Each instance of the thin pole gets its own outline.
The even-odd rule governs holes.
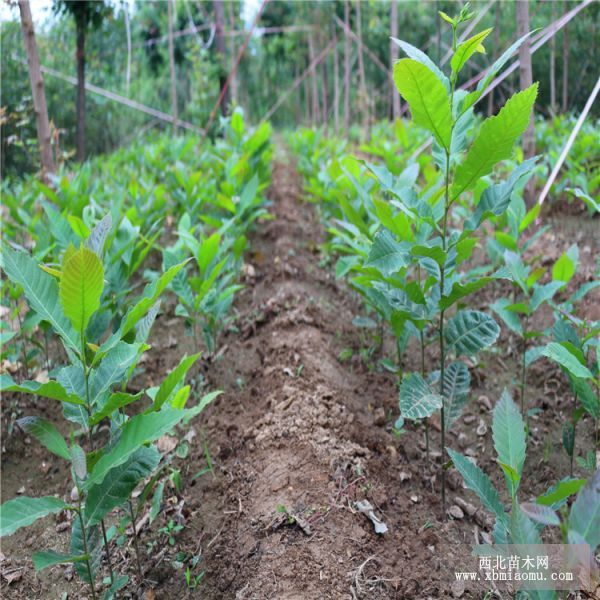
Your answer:
[[[577,135],[583,124],[600,90],[600,76],[592,92],[587,101],[558,159],[542,191],[538,201],[540,205],[543,203],[567,156],[575,140]]]

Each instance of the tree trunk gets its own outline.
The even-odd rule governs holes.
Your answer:
[[[130,81],[131,75],[132,46],[131,31],[129,15],[129,8],[127,4],[124,4],[123,7],[126,32],[127,50],[127,58],[126,79],[125,96],[129,96]]]
[[[305,117],[305,123],[307,126],[312,123],[312,117],[310,108],[311,104],[310,95],[310,89],[309,78],[305,76],[304,81],[304,95]]]
[[[346,136],[348,135],[350,127],[350,64],[351,42],[349,34],[347,33],[350,29],[350,4],[349,0],[345,0],[344,5],[345,42],[344,49],[344,127]]]
[[[31,85],[40,154],[42,179],[48,182],[48,175],[55,173],[55,168],[52,154],[51,141],[51,133],[46,102],[43,77],[41,71],[30,7],[28,0],[19,0],[19,5],[23,37],[28,61],[30,83]]]
[[[215,15],[215,45],[217,52],[220,56],[219,85],[221,94],[227,80],[225,65],[226,65],[226,47],[224,31],[224,13],[223,0],[213,0],[214,11]],[[229,93],[227,89],[221,103],[221,110],[223,114],[226,114],[228,106],[230,102]]]
[[[398,38],[398,0],[392,0],[391,13],[391,37]],[[400,111],[401,107],[400,102],[400,96],[394,85],[391,86],[392,96],[392,116],[394,120],[400,117]],[[391,70],[399,57],[399,47],[392,40],[390,43],[390,59],[391,63],[390,68]]]
[[[501,13],[502,11],[502,1],[498,0],[495,5],[495,15],[494,38],[494,48],[493,52],[492,63],[497,59],[500,46]],[[488,94],[487,115],[490,116],[494,113],[494,89]]]
[[[309,32],[308,36],[309,48],[309,65],[311,65],[310,75],[312,95],[312,122],[313,126],[318,126],[320,119],[319,107],[318,88],[316,69],[316,65],[313,64],[315,56],[314,42],[312,32]]]
[[[369,136],[369,113],[368,100],[366,86],[364,62],[362,38],[361,7],[361,0],[356,0],[356,16],[357,24],[358,50],[358,54],[359,72],[361,104],[363,120],[363,135],[366,140]]]
[[[337,43],[337,32],[334,28],[334,45],[333,52],[334,84],[334,97],[333,101],[334,105],[334,132],[337,136],[339,132],[339,61]]]
[[[173,0],[167,0],[168,16],[168,42],[169,58],[170,72],[171,94],[171,110],[173,118],[173,132],[176,136],[178,132],[177,119],[178,121],[178,109],[177,96],[174,51],[173,30]]]
[[[231,79],[230,85],[231,95],[231,101],[237,106],[239,102],[238,95],[238,86],[237,73],[234,74]],[[235,31],[235,2],[228,2],[229,16],[229,24],[231,32]],[[235,36],[230,34],[230,44],[231,68],[236,57]]]
[[[323,125],[326,131],[328,126],[329,106],[328,89],[329,91],[328,72],[328,57],[326,56],[321,63],[321,70],[322,92],[322,113]]]
[[[526,40],[521,46],[519,52],[519,59],[520,89],[524,89],[530,86],[533,82],[530,46],[530,41]],[[517,0],[516,5],[517,31],[517,37],[521,37],[530,31],[529,22],[529,7],[528,0]],[[527,159],[535,155],[534,119],[532,113],[529,124],[523,136],[523,149],[524,159]],[[528,203],[533,200],[534,190],[532,177],[529,181],[525,189],[525,196]]]
[[[76,52],[77,74],[77,89],[76,112],[76,159],[80,162],[85,161],[85,40],[86,32],[84,24],[76,23]]]
[[[550,108],[553,115],[556,113],[556,69],[555,65],[556,61],[556,37],[554,34],[550,41]],[[553,0],[551,3],[551,21],[556,22],[556,4]]]
[[[562,55],[563,61],[562,84],[562,111],[567,113],[568,107],[568,95],[569,63],[569,50],[568,27],[566,24],[563,30],[563,48]],[[565,14],[569,9],[568,2],[565,0],[563,3]]]

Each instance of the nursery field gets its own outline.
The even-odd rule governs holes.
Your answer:
[[[205,134],[145,131],[132,142],[78,164],[63,161],[55,170],[3,178],[0,328],[1,455],[0,594],[5,598],[280,599],[599,599],[600,497],[600,203],[600,123],[590,112],[595,95],[579,114],[536,115],[540,84],[518,85],[488,117],[478,109],[490,87],[535,32],[523,34],[497,53],[474,87],[461,86],[468,65],[490,40],[491,29],[462,34],[475,15],[466,4],[452,17],[440,12],[452,50],[445,66],[406,41],[393,39],[401,55],[390,72],[404,108],[396,118],[366,121],[341,133],[337,125],[274,128],[266,118],[253,123],[241,107],[231,107]],[[531,558],[545,579],[526,580]],[[504,580],[485,575],[506,570],[515,578]]]

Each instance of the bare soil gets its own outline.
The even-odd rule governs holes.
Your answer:
[[[140,528],[144,582],[136,577],[131,535],[115,551],[120,572],[127,570],[132,578],[124,597],[272,600],[482,598],[482,590],[453,584],[457,557],[470,552],[471,543],[486,540],[493,523],[453,469],[448,474],[448,505],[454,514],[444,521],[439,496],[440,420],[430,420],[431,450],[427,459],[423,426],[408,424],[406,434],[396,435],[392,427],[398,413],[397,376],[378,367],[378,355],[368,330],[356,329],[351,320],[363,312],[359,300],[335,275],[318,248],[325,235],[312,207],[301,201],[301,182],[292,165],[282,160],[275,164],[271,192],[273,220],[261,224],[252,240],[244,289],[236,300],[236,320],[223,337],[217,358],[196,370],[194,380],[225,392],[193,425],[189,457],[174,460],[172,467],[181,470],[182,488],[167,487],[162,512],[151,527]],[[561,446],[561,428],[573,401],[560,371],[542,360],[531,367],[528,406],[543,409],[532,418],[521,500],[536,496],[569,473],[569,462]],[[505,387],[516,389],[519,344],[504,330],[500,344],[472,367],[472,399],[446,443],[474,458],[502,490],[504,485],[495,461],[491,436],[491,409]],[[66,548],[68,533],[51,517],[2,541],[2,596],[9,598],[83,598],[88,594],[68,567],[55,567],[36,576],[28,556],[37,546]],[[19,432],[6,436],[7,404],[3,407],[2,500],[7,500],[23,487],[26,494],[70,493],[67,470]],[[143,378],[149,383],[172,368],[193,345],[171,313],[158,321]],[[561,254],[580,233],[583,267],[574,286],[592,276],[599,246],[593,232],[575,224],[571,232],[561,218],[560,227],[541,240],[540,252]],[[368,500],[389,532],[377,535],[372,522],[355,507],[357,501]],[[594,442],[593,423],[586,417],[578,425],[578,449],[592,449]],[[196,589],[189,589],[183,573],[195,555],[201,558],[191,572],[204,575]],[[169,544],[167,534],[157,531],[171,520],[185,526]],[[489,288],[477,296],[474,303],[484,310],[498,290]],[[420,360],[416,347],[408,353],[405,369],[418,370]],[[17,413],[29,409],[24,400],[8,398]],[[192,477],[207,467],[205,440],[214,471]],[[435,364],[436,349],[428,348],[427,365]],[[40,403],[36,411],[57,414],[55,405],[47,408]],[[597,310],[597,300],[585,303],[590,312]],[[382,351],[392,357],[390,339]]]

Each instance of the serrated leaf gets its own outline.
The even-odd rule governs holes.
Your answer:
[[[73,470],[78,479],[83,481],[87,476],[87,467],[86,456],[85,452],[81,446],[74,444],[70,450],[70,457],[72,464]]]
[[[562,283],[558,281],[552,281],[547,284],[536,286],[531,297],[530,303],[531,307],[531,312],[535,312],[540,305],[551,300],[558,290],[562,287]]]
[[[160,454],[154,446],[141,448],[129,457],[127,462],[109,471],[100,485],[93,485],[89,489],[86,501],[84,517],[85,521],[88,526],[99,523],[109,512],[125,503],[139,482],[150,474],[157,467],[160,460]]]
[[[409,104],[414,123],[430,131],[441,146],[449,152],[451,137],[452,118],[449,97],[445,87],[436,74],[421,62],[409,58],[398,61],[394,66],[393,75],[394,81],[399,92]]]
[[[449,90],[450,88],[450,84],[448,79],[441,70],[424,52],[407,42],[391,37],[392,41],[401,48],[408,57],[422,64],[432,72],[439,80],[443,84],[444,89]]]
[[[110,213],[108,213],[95,225],[85,242],[85,246],[88,248],[101,258],[103,253],[104,244],[112,227],[112,218]]]
[[[590,546],[593,555],[600,544],[600,470],[596,470],[585,485],[579,492],[571,508],[568,521],[569,529],[574,531],[583,537]]]
[[[69,350],[79,351],[79,336],[62,310],[59,299],[59,290],[57,282],[53,277],[42,271],[34,260],[23,252],[16,252],[6,247],[2,247],[2,267],[9,279],[23,288],[23,292],[31,308],[44,320],[50,323]]]
[[[100,300],[104,285],[104,269],[98,256],[90,249],[82,247],[73,254],[62,266],[62,274],[59,286],[60,301],[65,314],[72,324],[74,329],[79,332],[84,332],[92,315],[100,307]]]
[[[385,228],[381,228],[375,235],[365,266],[377,268],[383,275],[388,276],[397,272],[408,264],[408,249],[406,243],[401,243],[397,242],[393,234]]]
[[[101,559],[102,537],[98,526],[86,527],[85,531],[86,541],[84,545],[83,534],[80,517],[76,516],[73,521],[71,530],[70,553],[75,556],[86,555],[85,551],[87,546],[87,557],[91,572],[92,578],[95,582],[96,574]],[[81,579],[87,583],[91,583],[87,567],[87,562],[76,562],[75,569]]]
[[[500,332],[500,328],[492,317],[483,312],[471,310],[464,310],[458,312],[455,316],[448,321],[444,331],[444,335],[449,349],[454,349],[457,355],[466,355],[471,356],[494,343]]]
[[[439,303],[440,310],[446,310],[459,300],[481,289],[486,286],[488,282],[493,279],[490,277],[479,277],[477,280],[465,283],[459,283],[457,282],[453,283],[450,293],[441,297]]]
[[[173,429],[187,414],[187,410],[177,410],[169,408],[156,412],[134,416],[123,425],[119,440],[111,449],[104,454],[94,466],[86,482],[87,490],[93,485],[99,485],[111,470],[125,463],[131,455],[144,445],[154,441]]]
[[[504,509],[497,492],[487,475],[467,458],[454,450],[447,448],[447,451],[454,465],[463,477],[466,486],[471,490],[477,494],[484,506],[496,516],[501,523],[506,524],[507,521]]]
[[[138,394],[131,394],[124,392],[115,392],[111,394],[106,402],[99,411],[93,413],[93,414],[89,421],[90,426],[94,426],[117,410],[126,406],[142,398],[143,392],[139,392]]]
[[[200,356],[200,352],[188,357],[184,357],[177,366],[169,373],[160,386],[154,399],[152,410],[158,410],[169,397],[178,384],[184,379],[188,371]]]
[[[31,394],[50,399],[57,400],[64,403],[85,406],[85,402],[75,394],[69,392],[57,381],[49,381],[45,383],[40,383],[36,381],[25,381],[20,384],[15,383],[13,379],[8,375],[2,374],[0,377],[0,392],[17,392]]]
[[[546,493],[541,495],[536,498],[536,503],[552,507],[555,511],[564,504],[569,497],[575,494],[582,488],[585,483],[585,479],[579,479],[565,478],[549,489]]]
[[[515,471],[520,479],[525,459],[526,445],[525,425],[520,412],[507,390],[505,389],[495,407],[493,413],[492,433],[495,447],[499,460],[507,465]],[[514,498],[519,483],[512,482],[512,478],[507,477],[507,482]]]
[[[515,502],[512,508],[510,519],[509,529],[512,543],[515,544],[527,545],[534,544],[540,544],[541,540],[537,529],[533,523],[520,508],[519,504]]]
[[[452,363],[445,368],[443,385],[445,429],[449,430],[452,424],[458,419],[467,400],[470,387],[470,374],[466,365],[460,361]]]
[[[433,391],[425,380],[417,373],[411,373],[403,379],[400,389],[400,409],[402,417],[413,420],[420,419],[430,416],[443,405],[443,400],[441,396]]]
[[[583,379],[593,379],[593,375],[586,366],[582,365],[580,361],[566,348],[561,344],[555,342],[551,342],[543,349],[542,354],[562,366],[571,374],[575,377]]]
[[[40,518],[57,513],[69,507],[61,499],[49,496],[34,498],[24,496],[15,498],[6,502],[0,506],[0,537],[8,536],[23,527],[30,525]]]
[[[40,571],[49,567],[61,564],[81,562],[85,561],[86,555],[75,556],[50,550],[50,551],[35,552],[32,556],[32,560],[36,571]]]
[[[159,299],[148,312],[136,325],[136,334],[135,341],[139,343],[144,343],[147,341],[150,331],[159,312],[161,306],[161,302]]]
[[[560,519],[553,509],[547,506],[530,502],[530,503],[521,503],[521,509],[527,517],[536,522],[545,525],[556,526],[560,525]]]
[[[71,458],[68,445],[62,436],[53,424],[46,420],[36,416],[29,416],[17,420],[18,426],[28,434],[34,437],[49,450],[58,456],[70,461]]]
[[[490,117],[483,122],[476,137],[463,162],[456,168],[450,196],[452,201],[456,200],[461,194],[473,188],[482,177],[492,172],[494,166],[501,161],[510,158],[514,144],[527,127],[534,102],[537,95],[537,83],[511,97],[497,115]]]
[[[492,30],[491,27],[476,34],[467,40],[459,44],[451,60],[451,65],[452,69],[455,73],[459,73],[468,60],[475,52],[479,52],[482,43]]]
[[[500,298],[490,305],[490,308],[499,316],[509,329],[521,336],[523,335],[523,330],[519,316],[512,311],[506,308],[511,305],[511,301],[507,298]]]

